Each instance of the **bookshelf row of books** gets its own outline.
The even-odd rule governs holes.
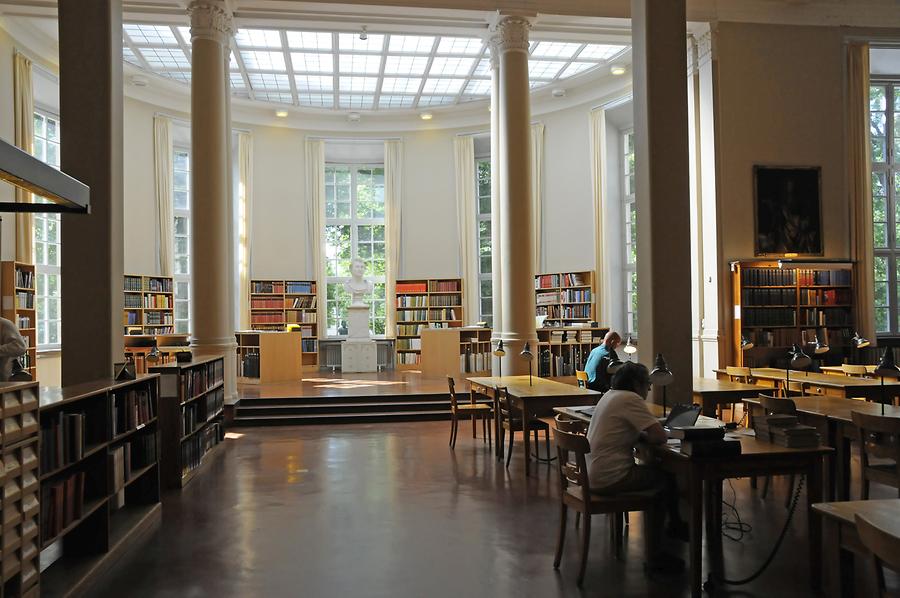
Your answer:
[[[743,286],[792,286],[797,284],[796,269],[769,268],[744,268],[741,272],[741,282]]]
[[[173,279],[166,277],[144,277],[145,284],[143,290],[155,293],[166,293],[171,294],[173,291]]]
[[[86,417],[84,412],[69,413],[61,411],[52,418],[43,418],[40,429],[40,441],[41,471],[47,473],[52,472],[64,466],[77,461],[83,458],[85,447],[85,429]],[[99,431],[94,430],[92,436],[95,440],[99,435]]]
[[[204,456],[224,439],[224,434],[222,426],[219,422],[214,422],[207,426],[203,431],[184,440],[181,444],[182,477],[186,476],[192,471],[201,465]]]
[[[126,309],[130,308],[139,309],[144,306],[143,297],[138,294],[134,294],[126,293],[124,299],[124,306]]]
[[[397,336],[413,336],[420,335],[423,329],[426,328],[425,324],[397,324],[396,331]]]
[[[144,325],[174,325],[174,315],[172,312],[158,311],[144,312]]]
[[[256,294],[284,294],[284,282],[278,281],[251,281],[251,293]]]
[[[428,292],[457,292],[461,291],[461,282],[456,279],[452,280],[428,280]]]
[[[144,334],[153,336],[158,335],[168,335],[174,333],[174,326],[149,327],[149,328],[145,326],[143,330]]]
[[[396,358],[398,365],[418,365],[421,361],[421,357],[420,353],[411,352],[407,353],[397,353]]]
[[[31,318],[28,316],[18,316],[16,321],[17,325],[20,329],[24,329],[31,328]]]
[[[305,338],[301,340],[301,351],[304,353],[317,353],[317,340],[313,338]]]
[[[163,309],[171,309],[173,306],[172,298],[170,295],[162,294],[145,294],[143,298],[143,309],[152,309],[156,308]]]
[[[20,362],[25,370],[36,366],[36,364],[32,361],[35,359],[33,355],[30,351],[25,351],[27,352],[19,357]],[[29,340],[27,336],[23,336],[23,340],[25,340],[27,348]]]
[[[187,371],[182,373],[181,379],[182,389],[182,396],[187,400],[196,397],[205,392],[209,389],[223,382],[224,377],[223,364],[222,360],[215,360],[193,368]]]
[[[24,289],[29,289],[33,290],[35,287],[34,271],[16,268],[15,273],[15,281],[16,287]]]
[[[768,309],[744,308],[742,311],[742,321],[744,326],[796,326],[797,322],[797,313],[795,309],[791,308],[774,308]]]
[[[602,342],[602,336],[595,335],[593,330],[589,329],[585,330],[563,329],[550,329],[549,341],[551,344],[582,343],[593,343],[597,344]]]
[[[285,281],[284,285],[285,287],[285,294],[289,295],[296,294],[316,294],[316,286],[315,282],[309,281]]]
[[[399,338],[395,340],[397,350],[421,350],[421,338]]]
[[[15,295],[16,301],[16,309],[34,309],[34,291],[17,291]]]
[[[801,286],[850,286],[852,283],[852,271],[848,269],[824,269],[820,270],[806,269],[797,270],[798,281]]]
[[[417,293],[425,294],[428,290],[428,284],[425,282],[397,282],[395,286],[395,293],[399,295],[402,294],[419,294]]]
[[[123,314],[123,324],[127,326],[132,325],[141,325],[141,313],[134,311],[125,311]]]
[[[821,305],[825,306],[834,305],[850,305],[853,301],[852,294],[850,289],[800,289],[800,301],[801,305]]]
[[[429,295],[428,298],[430,307],[459,307],[461,304],[461,296],[452,294],[444,294],[440,295]]]
[[[430,320],[451,321],[458,321],[456,309],[432,309],[430,310],[406,310],[397,312],[397,320],[409,322],[425,322]]]
[[[317,298],[314,294],[309,296],[293,297],[294,298],[289,297],[284,300],[284,309],[288,310],[291,309],[315,309],[317,304]]]
[[[788,347],[797,342],[797,334],[795,329],[776,329],[772,330],[754,330],[744,331],[745,338],[754,344],[755,347]]]
[[[156,417],[150,394],[146,389],[135,389],[113,394],[111,429],[113,438],[146,425]]]
[[[224,406],[224,388],[219,388],[214,391],[209,393],[201,399],[182,406],[182,437],[187,436],[198,430],[208,422],[219,415]]]
[[[428,307],[428,295],[398,295],[396,299],[396,307]]]
[[[77,471],[63,478],[42,486],[41,499],[41,535],[43,544],[47,543],[61,534],[63,530],[82,517],[85,500],[86,471]]]
[[[849,311],[842,309],[831,309],[805,308],[801,313],[801,325],[806,326],[831,326],[836,327],[852,325],[852,320]]]
[[[536,275],[535,280],[535,289],[541,289],[567,287],[586,286],[590,285],[586,273],[578,272],[573,272],[571,273],[549,274]]]
[[[535,294],[536,305],[541,306],[559,304],[559,291],[552,291],[550,292],[539,292]]]
[[[284,308],[284,304],[282,298],[257,297],[251,298],[251,309],[275,309],[280,310]]]
[[[467,346],[466,352],[460,355],[460,371],[468,373],[475,372],[481,372],[491,368],[491,352],[471,352]]]
[[[297,311],[287,310],[285,313],[285,323],[297,323],[316,324],[317,320],[317,315],[315,311]]]
[[[269,313],[263,312],[251,313],[251,325],[256,324],[280,324],[284,323],[284,314],[281,312],[273,312]]]
[[[132,292],[137,293],[143,291],[143,280],[141,276],[134,276],[126,275],[124,278],[124,290],[128,292]]]
[[[555,374],[551,368],[555,368],[555,372],[557,376],[571,376],[575,375],[575,371],[577,366],[560,355],[554,355],[548,350],[542,352],[539,361],[539,376],[544,377],[549,377]]]
[[[741,301],[744,306],[767,306],[769,305],[790,306],[796,305],[797,301],[797,290],[794,288],[745,288],[741,294]]]
[[[259,360],[260,358],[259,349],[248,349],[240,351],[237,363],[237,377],[259,378]]]
[[[537,315],[545,315],[552,320],[589,320],[592,316],[592,305],[547,305],[537,307]]]

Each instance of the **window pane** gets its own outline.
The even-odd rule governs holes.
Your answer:
[[[880,86],[870,86],[870,110],[874,111],[886,109],[886,91],[884,87]]]
[[[175,218],[174,235],[187,235],[189,232],[188,218],[186,217],[176,216]]]
[[[185,300],[189,299],[189,283],[180,281],[174,283],[174,289],[175,299]]]
[[[187,256],[175,257],[175,274],[181,274],[185,275],[189,274],[189,257]]]
[[[174,191],[174,209],[188,209],[188,191]]]
[[[887,257],[876,256],[874,259],[874,280],[877,282],[886,282],[888,279]]]

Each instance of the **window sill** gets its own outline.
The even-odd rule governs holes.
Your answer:
[[[37,358],[54,357],[58,357],[61,353],[61,347],[58,345],[52,345],[46,346],[38,346],[36,351],[37,355]]]

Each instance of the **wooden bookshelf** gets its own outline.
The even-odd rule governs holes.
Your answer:
[[[27,345],[26,353],[21,359],[23,367],[36,380],[36,349],[37,345],[36,324],[37,319],[35,298],[36,278],[34,265],[11,261],[3,261],[0,265],[0,290],[2,294],[2,316],[16,324]]]
[[[422,346],[421,333],[424,328],[455,328],[463,326],[463,285],[461,279],[425,279],[397,280],[396,285],[396,301],[395,308],[397,369],[416,369],[420,367]]]
[[[583,370],[590,351],[600,345],[609,328],[605,327],[549,327],[537,329],[538,340],[536,357],[537,361],[537,375],[544,377],[574,376],[576,370]]]
[[[772,365],[784,360],[788,349],[794,344],[800,345],[808,355],[813,356],[813,347],[817,338],[829,345],[829,351],[818,357],[829,362],[840,363],[844,357],[849,357],[855,326],[854,285],[853,263],[847,262],[826,262],[783,260],[750,260],[731,262],[734,307],[733,314],[733,341],[734,363],[756,367]],[[742,337],[752,342],[754,347],[746,351],[741,350]]]
[[[299,381],[302,377],[303,362],[305,355],[301,351],[303,340],[298,332],[256,331],[240,331],[236,333],[237,347],[237,371],[240,381],[244,383],[267,383],[291,381]]]
[[[174,306],[173,279],[169,277],[136,275],[124,275],[124,305],[123,316],[124,334],[131,332],[150,336],[174,334]]]
[[[124,550],[161,518],[159,466],[158,374],[140,375],[135,380],[118,382],[108,379],[65,388],[43,387],[40,398],[40,459],[34,458],[40,464],[41,520],[40,534],[34,537],[41,549],[40,560],[44,570],[40,573],[41,593],[48,596],[84,595],[98,575],[121,557]]]
[[[421,369],[423,376],[430,377],[458,376],[460,374],[474,375],[486,373],[491,369],[491,328],[458,328],[440,329],[425,328],[422,332]]]
[[[301,346],[303,366],[318,367],[317,287],[315,281],[283,280],[251,280],[250,285],[250,321],[252,330],[271,330],[284,331],[288,326],[297,327],[302,338]]]
[[[545,325],[554,326],[568,326],[574,324],[585,324],[596,321],[594,294],[594,271],[573,272],[539,274],[535,276],[535,288],[536,316],[546,315]]]
[[[0,413],[3,421],[0,442],[3,464],[0,468],[0,482],[4,489],[0,510],[3,523],[0,535],[2,542],[2,583],[0,587],[0,595],[37,597],[39,593],[40,505],[39,465],[38,384],[34,382],[0,384]]]
[[[181,488],[189,482],[224,439],[224,358],[220,356],[193,359],[191,362],[173,363],[149,367],[150,371],[160,375],[160,389],[159,412],[161,432],[161,479],[165,488]]]

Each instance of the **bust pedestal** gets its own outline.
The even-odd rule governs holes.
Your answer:
[[[341,350],[342,372],[354,373],[377,372],[377,346],[374,340],[370,339],[368,327],[369,319],[369,307],[365,305],[351,305],[348,309],[348,339],[342,343]]]

